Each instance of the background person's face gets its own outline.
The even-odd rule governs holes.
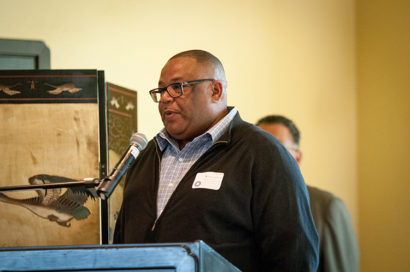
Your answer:
[[[184,93],[182,96],[175,98],[170,97],[167,92],[164,92],[159,103],[159,111],[166,130],[172,137],[179,141],[189,141],[206,131],[212,123],[210,111],[212,91],[210,87],[211,82],[204,82],[196,85],[184,86]],[[186,57],[182,57],[168,61],[162,70],[159,83],[159,87],[164,87],[172,83],[190,81],[214,77],[214,71],[202,64],[198,64],[194,58]]]
[[[300,163],[301,157],[300,151],[296,150],[294,141],[291,134],[289,130],[285,125],[278,123],[272,123],[270,124],[263,124],[257,125],[261,128],[266,131],[270,133],[277,138],[288,151],[295,159],[298,163]]]

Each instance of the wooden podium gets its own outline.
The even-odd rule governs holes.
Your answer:
[[[97,246],[78,246],[38,247],[0,248],[0,271],[102,271],[106,272],[109,271],[168,272],[172,271],[183,272],[212,272],[216,271],[220,272],[241,271],[234,266],[210,247],[200,240],[192,243],[145,244],[107,245]]]

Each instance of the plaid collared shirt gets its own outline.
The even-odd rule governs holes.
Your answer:
[[[216,124],[202,135],[196,137],[181,150],[179,150],[179,144],[171,137],[170,137],[164,128],[155,136],[160,149],[163,153],[161,163],[159,184],[157,200],[157,218],[160,216],[171,196],[181,180],[190,168],[212,145],[228,128],[229,124],[237,113],[237,109],[234,107],[230,109],[229,113]]]

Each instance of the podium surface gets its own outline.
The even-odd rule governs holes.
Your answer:
[[[224,272],[237,271],[241,271],[202,241],[198,241],[190,243],[136,244],[112,245],[72,246],[0,248],[0,271],[108,271],[169,272],[173,271],[182,272],[190,272],[194,271],[203,272],[220,271]]]

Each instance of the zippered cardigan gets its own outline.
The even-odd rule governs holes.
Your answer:
[[[167,204],[160,217],[156,219],[156,210],[161,154],[155,139],[151,140],[130,168],[126,177],[123,202],[116,224],[113,243],[149,243],[190,242],[202,240],[243,271],[316,271],[318,260],[318,238],[310,210],[308,193],[297,163],[275,137],[253,125],[243,121],[237,113],[230,125],[228,131],[217,140],[195,163],[182,179]],[[199,188],[193,189],[193,182],[197,173],[216,172],[224,174],[220,190]]]

